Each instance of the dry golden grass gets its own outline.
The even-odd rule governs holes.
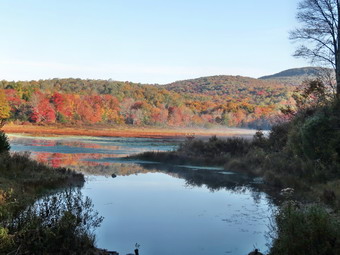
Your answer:
[[[23,125],[7,124],[2,128],[5,133],[25,133],[35,135],[67,135],[90,136],[115,137],[142,137],[165,138],[177,137],[180,138],[191,136],[202,137],[210,137],[214,135],[221,137],[234,136],[240,136],[251,137],[255,132],[255,130],[234,128],[209,129],[191,128],[163,128],[141,127],[101,127],[97,126],[81,127],[47,126],[29,125]]]

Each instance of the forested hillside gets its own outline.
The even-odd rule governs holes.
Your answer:
[[[231,76],[221,75],[219,76],[213,76],[175,82],[165,86],[168,90],[188,94],[194,97],[198,95],[203,96],[209,96],[214,97],[214,100],[220,100],[232,102],[245,102],[257,105],[267,105],[280,103],[289,98],[289,94],[292,90],[292,88],[275,81],[265,81],[247,77],[239,76]]]
[[[273,82],[278,82],[283,84],[296,86],[300,85],[307,79],[314,79],[321,76],[322,77],[326,75],[333,74],[331,73],[335,72],[330,69],[326,68],[314,67],[305,67],[301,68],[294,68],[290,69],[271,75],[260,77],[259,79],[268,81]]]
[[[8,81],[0,81],[1,94],[7,95],[1,100],[1,105],[10,105],[10,116],[8,120],[21,123],[32,123],[47,124],[60,123],[72,125],[87,125],[91,124],[120,125],[179,126],[201,126],[205,127],[217,125],[240,127],[267,128],[273,123],[281,107],[290,103],[290,95],[293,88],[278,83],[237,76],[214,76],[178,82],[164,86],[156,85],[148,85],[108,80],[58,79],[45,80],[12,82]]]

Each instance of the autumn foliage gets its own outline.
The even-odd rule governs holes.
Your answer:
[[[39,123],[44,124],[52,124],[57,123],[75,125],[103,124],[108,125],[159,126],[199,126],[208,127],[214,125],[241,127],[266,128],[270,126],[278,115],[280,107],[289,104],[290,89],[281,85],[261,81],[252,85],[247,79],[245,85],[243,80],[238,81],[233,78],[231,84],[225,84],[217,78],[211,78],[212,82],[208,79],[204,86],[195,83],[195,81],[164,86],[156,85],[144,85],[127,82],[119,82],[108,80],[56,79],[25,82],[16,82],[0,81],[0,107],[5,108],[0,112],[12,121]]]

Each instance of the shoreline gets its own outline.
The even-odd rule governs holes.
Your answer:
[[[136,128],[136,127],[79,127],[46,126],[28,125],[21,125],[7,124],[1,129],[8,134],[24,134],[45,136],[50,135],[84,136],[103,137],[125,137],[148,138],[183,138],[193,136],[203,138],[208,138],[215,135],[219,137],[227,137],[234,136],[251,137],[255,134],[256,130],[251,129],[233,128],[208,129],[198,128],[165,128],[143,127]]]

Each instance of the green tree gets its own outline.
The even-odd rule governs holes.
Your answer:
[[[0,131],[0,153],[8,153],[10,149],[10,146],[8,138],[4,132],[2,131]]]
[[[3,90],[0,90],[0,127],[2,127],[7,119],[10,117],[10,112],[11,108],[9,104],[5,94]]]

